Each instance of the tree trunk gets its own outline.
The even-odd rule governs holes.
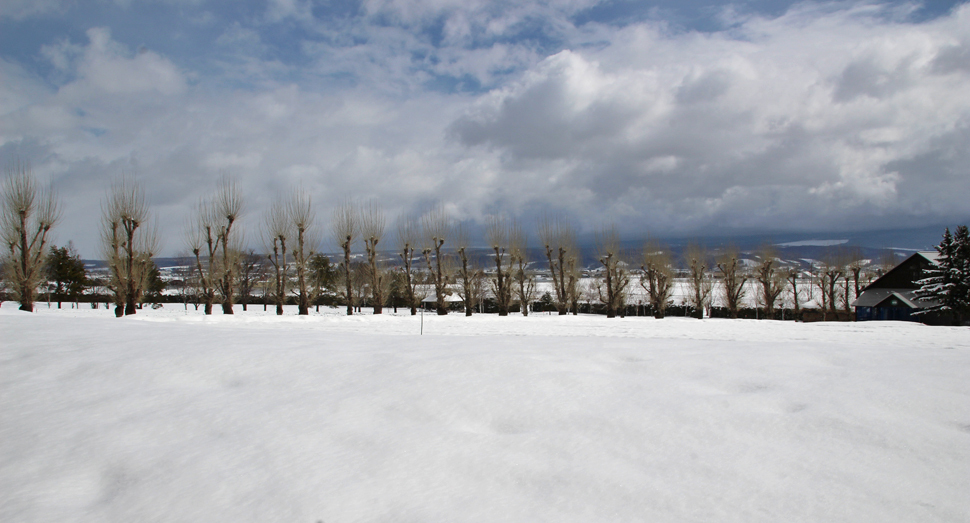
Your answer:
[[[347,315],[353,315],[353,294],[350,263],[350,240],[349,236],[347,242],[344,247],[345,261],[344,265],[345,267],[346,286],[347,308]]]
[[[309,315],[309,306],[306,294],[301,291],[298,302],[298,315]]]
[[[33,313],[34,291],[29,284],[20,285],[20,305],[19,310]]]

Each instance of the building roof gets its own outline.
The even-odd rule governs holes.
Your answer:
[[[904,306],[913,309],[924,309],[937,305],[936,301],[921,301],[917,299],[916,292],[919,286],[915,283],[922,278],[922,271],[930,265],[935,265],[939,254],[935,251],[919,251],[910,256],[884,275],[868,285],[851,305],[855,307],[878,307],[888,300],[895,298]]]
[[[875,307],[892,298],[897,298],[904,306],[914,309],[919,309],[931,306],[932,302],[918,301],[916,298],[914,289],[894,289],[876,288],[865,291],[850,305],[854,307]]]
[[[916,282],[923,278],[923,271],[936,263],[939,255],[934,251],[919,251],[911,255],[885,274],[869,284],[864,290],[863,294],[867,291],[878,289],[907,289],[911,290],[919,287]]]

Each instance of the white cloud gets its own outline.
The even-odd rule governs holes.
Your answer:
[[[527,216],[548,209],[565,211],[590,228],[616,219],[632,233],[693,233],[714,228],[801,229],[889,226],[965,218],[970,186],[970,100],[964,94],[970,75],[970,6],[927,24],[904,23],[873,8],[798,8],[779,18],[738,18],[728,33],[675,33],[660,24],[570,26],[567,17],[583,4],[510,5],[507,13],[486,3],[402,3],[387,1],[364,4],[368,14],[392,13],[403,22],[378,26],[355,20],[347,28],[315,27],[320,38],[301,44],[310,65],[302,68],[273,59],[256,27],[232,23],[216,44],[233,51],[211,70],[190,70],[173,58],[150,50],[134,51],[114,41],[105,29],[91,29],[86,42],[51,42],[42,53],[55,67],[56,88],[10,61],[0,61],[0,154],[27,154],[40,174],[53,176],[68,201],[59,237],[76,241],[86,256],[96,255],[98,202],[111,179],[128,169],[144,182],[160,218],[167,253],[176,253],[184,213],[213,187],[217,172],[227,168],[239,179],[249,201],[246,226],[255,231],[261,211],[281,192],[303,183],[326,218],[329,206],[348,198],[379,199],[391,216],[441,202],[470,220],[503,210]],[[567,42],[567,50],[545,57],[528,41],[483,42],[488,34],[506,34],[529,16],[543,20]],[[435,76],[470,77],[493,90],[483,95],[427,90]],[[444,12],[444,43],[432,44],[406,26],[425,22]],[[285,1],[271,6],[277,17],[300,17],[309,4]]]
[[[460,143],[494,152],[508,176],[497,183],[517,183],[518,171],[534,169],[537,162],[557,162],[564,171],[551,176],[569,186],[548,191],[547,204],[564,203],[575,213],[590,213],[608,219],[610,212],[636,216],[662,230],[687,230],[729,224],[755,228],[875,226],[889,215],[908,217],[923,204],[898,188],[919,173],[899,173],[888,165],[913,156],[951,153],[935,148],[934,141],[970,126],[970,99],[963,94],[968,77],[961,67],[963,50],[951,42],[964,40],[970,7],[959,8],[952,16],[925,25],[887,21],[878,8],[814,11],[796,10],[776,19],[753,18],[726,34],[667,34],[661,26],[640,25],[622,29],[605,48],[565,51],[544,60],[515,84],[493,91],[450,127]],[[964,182],[953,193],[937,195],[941,219],[953,203],[969,196]],[[574,201],[562,199],[563,192],[583,193]],[[673,202],[680,214],[667,216]],[[656,165],[672,166],[658,173]]]

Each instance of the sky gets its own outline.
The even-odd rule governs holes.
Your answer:
[[[970,6],[960,2],[773,2],[547,0],[539,2],[466,0],[262,1],[208,0],[0,0],[0,164],[26,160],[39,179],[51,182],[61,197],[63,214],[54,238],[60,245],[72,240],[84,257],[97,257],[101,203],[112,183],[126,176],[144,186],[168,256],[185,250],[183,231],[199,201],[215,193],[221,175],[237,181],[246,203],[242,223],[254,247],[268,207],[302,189],[311,195],[321,229],[327,228],[333,207],[348,201],[376,202],[391,221],[439,206],[456,219],[480,224],[490,215],[511,215],[528,228],[541,215],[561,215],[587,233],[615,223],[626,238],[892,229],[967,222],[970,211]]]

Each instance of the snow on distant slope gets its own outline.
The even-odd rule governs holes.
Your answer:
[[[0,521],[188,521],[227,522],[512,521],[516,522],[715,521],[857,522],[966,521],[970,511],[970,337],[967,330],[898,323],[801,324],[764,321],[535,316],[424,316],[424,336],[419,335],[421,318],[402,314],[343,316],[330,308],[309,317],[277,316],[257,310],[208,317],[176,306],[117,320],[104,310],[41,309],[33,315],[19,312],[7,302],[0,309]]]
[[[845,239],[838,239],[822,240],[813,239],[809,240],[805,240],[775,244],[778,246],[783,247],[824,247],[840,245],[848,243],[849,240]]]

